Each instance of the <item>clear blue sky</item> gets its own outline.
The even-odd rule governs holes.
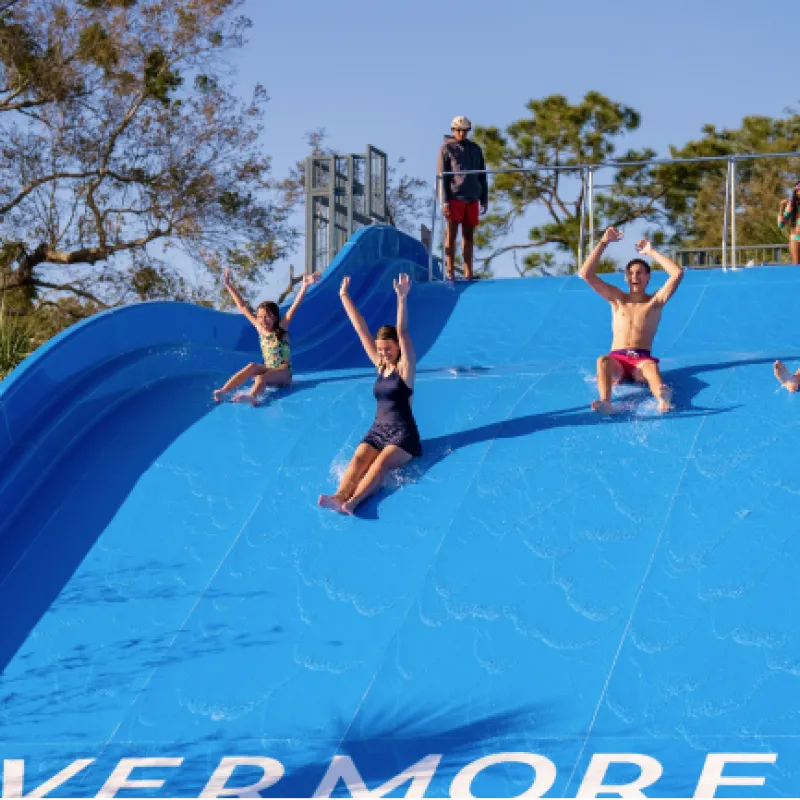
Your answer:
[[[368,142],[386,151],[392,160],[404,155],[408,173],[432,180],[437,149],[453,115],[466,114],[475,123],[503,126],[523,115],[527,100],[558,92],[577,102],[591,88],[637,109],[642,115],[641,128],[621,144],[621,149],[648,145],[666,155],[667,147],[697,137],[704,123],[735,127],[748,114],[780,115],[788,106],[800,105],[800,95],[795,78],[797,3],[784,0],[762,3],[745,0],[669,0],[663,3],[522,0],[444,2],[440,0],[343,0],[339,2],[270,0],[247,0],[243,10],[254,22],[246,49],[235,59],[243,94],[256,82],[264,83],[269,93],[264,141],[277,177],[306,152],[304,134],[322,126],[329,132],[328,145],[345,152],[360,152]],[[304,256],[300,247],[293,261],[300,267]],[[273,285],[284,284],[285,266]]]

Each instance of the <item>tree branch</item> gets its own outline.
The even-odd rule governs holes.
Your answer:
[[[18,4],[22,0],[4,0],[4,2],[0,2],[0,16],[5,15],[6,12],[10,10],[13,6]]]
[[[16,206],[38,187],[55,180],[66,179],[81,179],[89,177],[96,174],[96,170],[82,173],[71,173],[65,172],[52,174],[36,179],[18,193],[17,196],[10,201],[0,206],[0,215],[3,215]]]
[[[171,225],[167,230],[155,229],[146,235],[134,240],[104,247],[82,248],[78,250],[67,252],[46,248],[45,256],[39,263],[75,264],[84,263],[93,264],[103,260],[116,253],[142,247],[156,239],[170,235],[172,228]]]
[[[575,217],[571,214],[568,210],[556,191],[554,191],[553,195],[558,206],[562,211],[565,216],[571,219]]]
[[[547,208],[554,222],[559,225],[563,222],[558,216],[553,205],[552,197],[554,196],[552,190],[540,193],[541,199]]]
[[[44,106],[56,102],[54,99],[46,99],[26,100],[15,103],[10,101],[21,94],[23,90],[19,91],[6,100],[0,101],[0,112],[11,111],[21,111],[32,108]]]
[[[478,260],[484,263],[487,268],[494,259],[508,252],[519,250],[525,250],[543,246],[549,244],[560,244],[569,248],[569,243],[565,238],[559,237],[551,237],[540,241],[522,244],[510,245],[504,246],[497,249],[490,254],[485,258],[479,258]]]
[[[108,308],[109,306],[97,297],[89,292],[71,284],[55,284],[33,278],[22,285],[29,285],[41,288],[46,288],[59,291],[64,291],[69,292],[98,304],[103,308]]]
[[[294,265],[290,264],[289,267],[289,279],[287,288],[281,293],[278,299],[278,304],[282,303],[291,293],[296,285],[302,281],[302,274],[295,276],[294,269]]]

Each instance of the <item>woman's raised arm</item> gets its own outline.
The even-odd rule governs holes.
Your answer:
[[[370,333],[365,321],[348,293],[350,277],[347,276],[343,278],[339,294],[346,312],[368,356],[376,367],[381,363],[375,346],[374,340]]]

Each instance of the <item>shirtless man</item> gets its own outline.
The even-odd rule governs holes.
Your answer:
[[[612,351],[597,360],[597,379],[600,398],[592,403],[592,409],[602,414],[615,413],[610,399],[613,385],[624,380],[647,383],[662,413],[672,410],[671,389],[664,383],[658,367],[658,359],[652,357],[650,350],[660,321],[663,307],[676,291],[683,278],[683,270],[672,261],[656,251],[647,239],[640,240],[635,247],[641,255],[650,257],[668,273],[668,281],[653,295],[647,295],[646,290],[650,277],[650,265],[639,257],[626,264],[625,275],[630,291],[626,293],[600,279],[596,273],[596,269],[608,244],[622,240],[623,233],[610,226],[605,232],[600,242],[590,255],[580,270],[580,275],[597,293],[610,302],[612,309]]]

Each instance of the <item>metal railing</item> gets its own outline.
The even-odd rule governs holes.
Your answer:
[[[443,213],[437,214],[442,179],[450,176],[476,174],[496,175],[501,174],[528,174],[544,172],[580,173],[582,200],[580,211],[579,227],[578,264],[583,264],[588,227],[589,252],[595,247],[594,212],[595,172],[605,168],[621,169],[633,167],[679,164],[727,162],[724,205],[723,234],[721,248],[683,248],[687,250],[713,250],[721,252],[721,268],[736,268],[740,248],[737,244],[736,217],[737,187],[737,163],[742,161],[778,158],[799,158],[800,154],[795,152],[759,153],[673,159],[669,158],[634,161],[611,161],[592,164],[564,165],[536,165],[526,168],[511,168],[488,170],[447,171],[435,174],[431,223],[431,242],[435,241],[437,216],[441,219],[442,229],[440,258],[444,269],[445,257],[444,229],[445,221]],[[433,281],[433,246],[429,251],[429,279]],[[781,245],[762,245],[757,246],[768,250]]]
[[[723,247],[690,247],[688,248],[676,248],[669,251],[669,255],[679,266],[697,269],[723,266]],[[790,250],[787,243],[779,244],[751,245],[738,245],[738,252],[739,262],[744,266],[772,264],[790,260],[783,255],[789,255]]]

